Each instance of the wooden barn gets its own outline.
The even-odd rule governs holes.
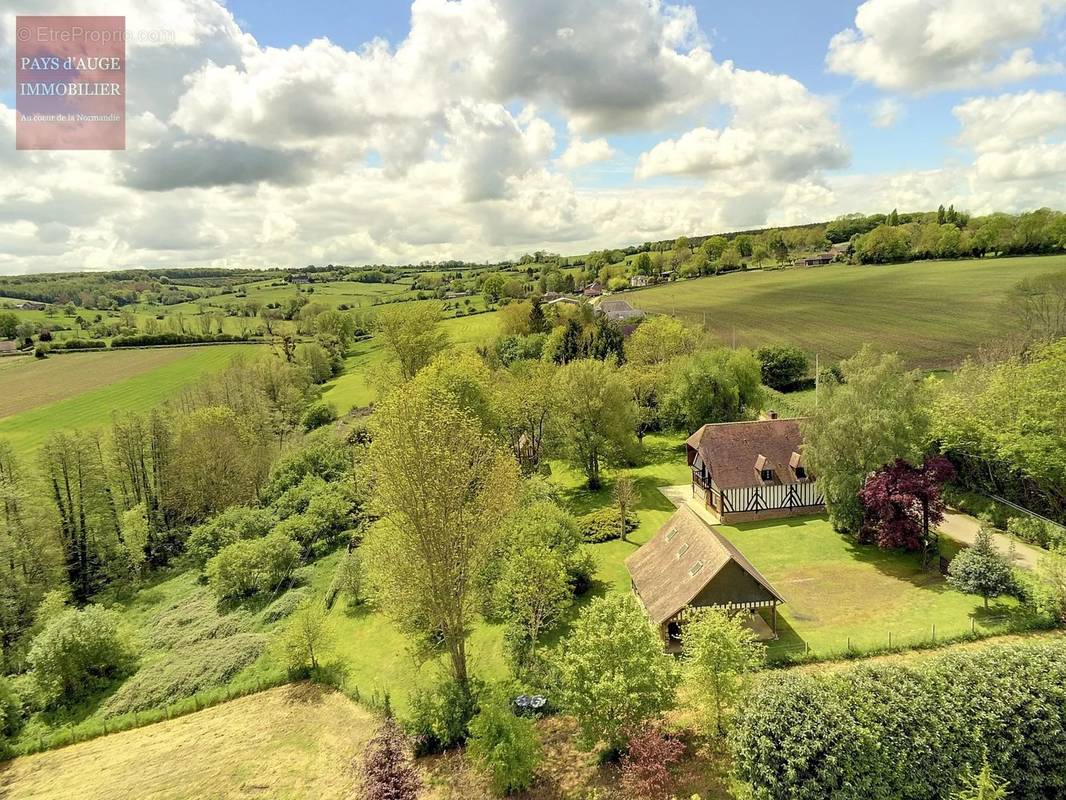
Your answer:
[[[733,545],[686,504],[679,509],[651,540],[626,559],[634,590],[654,624],[659,626],[666,648],[672,651],[679,651],[684,624],[696,608],[713,607],[741,614],[762,640],[777,638],[777,604],[784,602],[780,594]],[[766,608],[770,613],[769,625],[758,612]]]
[[[803,440],[799,419],[767,419],[756,421],[704,425],[687,440],[688,463],[691,469],[693,495],[700,498],[723,523],[734,523],[804,514],[821,513],[824,509],[824,499],[817,486],[815,477],[806,470],[802,453]]]

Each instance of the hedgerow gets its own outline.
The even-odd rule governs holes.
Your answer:
[[[915,666],[889,664],[865,665],[827,674],[776,674],[759,681],[730,736],[736,776],[750,787],[754,800],[813,800],[832,796],[840,800],[897,797],[928,800],[948,797],[968,769],[980,769],[986,755],[993,772],[1010,783],[1011,797],[1020,800],[1061,797],[1066,789],[1066,650],[1060,642],[999,646],[932,657]]]

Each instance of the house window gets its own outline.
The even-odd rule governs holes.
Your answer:
[[[807,476],[805,468],[802,466],[798,466],[793,469],[798,480],[805,480]]]
[[[773,480],[773,469],[761,469],[761,479],[767,482]]]

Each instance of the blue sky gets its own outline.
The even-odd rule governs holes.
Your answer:
[[[129,30],[172,29],[176,41],[128,47],[127,151],[111,153],[0,153],[0,272],[154,265],[270,265],[507,258],[538,248],[568,253],[680,235],[826,220],[843,213],[926,209],[949,203],[977,214],[1061,205],[1066,175],[1066,0],[755,0],[746,4],[704,0],[674,5],[648,0],[430,0],[375,3],[332,0],[110,0],[109,13],[125,14]],[[11,70],[0,72],[1,135],[14,139]],[[0,64],[13,65],[13,10],[0,11]],[[32,0],[34,14],[83,12],[80,0]]]

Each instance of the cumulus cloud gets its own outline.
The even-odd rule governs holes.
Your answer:
[[[719,129],[698,127],[676,139],[666,140],[639,156],[635,177],[641,179],[664,175],[710,176],[734,170],[737,179],[779,181],[796,181],[821,170],[845,167],[850,157],[827,102],[811,94],[798,82],[786,76],[737,69],[726,63],[716,70],[715,83],[719,86],[722,99],[734,111],[730,125]]]
[[[830,43],[826,61],[831,72],[849,75],[887,90],[919,93],[939,89],[1002,85],[1041,75],[1063,72],[1061,63],[1038,60],[1028,45],[1041,36],[1050,20],[1066,11],[1066,0],[1013,0],[1009,2],[989,2],[985,0],[867,0],[857,9],[854,26],[835,35]]]
[[[874,127],[883,128],[893,127],[900,118],[903,112],[902,104],[896,98],[884,98],[875,104],[871,116],[871,123]]]
[[[1023,93],[1007,94],[994,97],[980,97],[971,99],[955,107],[952,111],[962,127],[958,140],[980,152],[1009,150],[1026,141],[1055,134],[1066,132],[1066,91],[1028,91]]]
[[[610,159],[616,154],[614,149],[604,137],[591,140],[583,140],[579,137],[572,137],[566,150],[559,160],[562,165],[568,169],[576,169],[586,165]]]

